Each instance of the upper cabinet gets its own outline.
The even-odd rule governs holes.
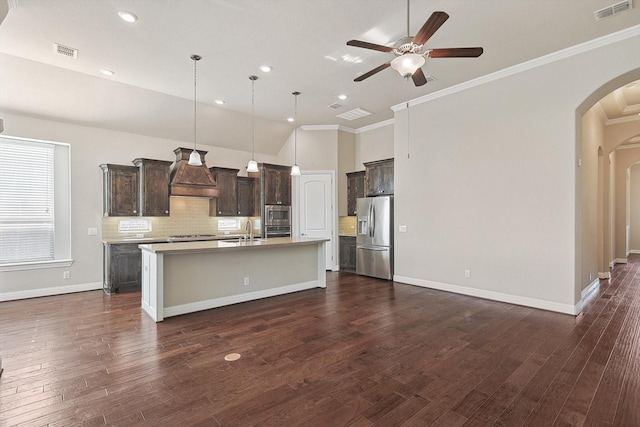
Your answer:
[[[137,158],[133,162],[139,171],[139,215],[144,216],[169,216],[170,212],[169,191],[170,169],[172,162],[152,159]]]
[[[280,205],[291,206],[291,168],[287,166],[267,164],[262,163],[260,167],[261,188],[263,195],[265,205]]]
[[[361,198],[364,197],[365,178],[365,171],[360,171],[354,172],[347,173],[347,216],[355,216],[356,214],[357,198]]]
[[[256,191],[256,179],[248,177],[237,177],[237,214],[240,216],[255,216],[261,214],[258,212],[256,213],[255,197]],[[259,208],[259,200],[257,205]]]
[[[218,197],[210,200],[210,215],[227,216],[234,216],[238,215],[238,175],[239,169],[235,169],[219,167],[211,167],[209,169],[217,184],[218,190]]]
[[[369,196],[390,195],[394,194],[394,158],[364,163],[366,169],[365,174],[365,179],[366,195]]]
[[[135,166],[131,166],[108,164],[99,165],[103,171],[103,208],[105,216],[137,216],[139,213],[139,169]]]

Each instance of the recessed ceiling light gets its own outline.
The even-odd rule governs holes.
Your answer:
[[[130,12],[124,11],[119,11],[118,14],[125,22],[132,23],[136,22],[139,18],[134,14]]]
[[[216,99],[214,102],[216,103],[214,104],[221,105],[225,104],[225,101],[221,99]]]
[[[343,100],[347,99],[347,95],[343,94],[339,94],[341,95],[338,95],[338,99]]]
[[[100,69],[100,72],[104,75],[108,76],[112,76],[115,75],[115,72],[111,70],[107,69]]]
[[[267,65],[263,65],[258,68],[263,72],[267,73],[272,71],[272,67],[271,67]]]
[[[288,117],[287,120],[289,122],[294,122],[294,118],[292,117]]]

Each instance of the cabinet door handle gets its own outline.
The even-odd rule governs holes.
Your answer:
[[[133,213],[137,213],[137,210],[133,210]]]
[[[165,210],[165,214],[168,214],[170,212],[167,210]]]

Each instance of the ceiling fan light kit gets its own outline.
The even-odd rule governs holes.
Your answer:
[[[391,67],[399,73],[404,78],[408,79],[415,73],[417,69],[422,67],[425,63],[425,59],[423,55],[413,53],[409,53],[397,57],[391,61]]]
[[[362,81],[383,70],[390,66],[406,79],[411,78],[416,86],[422,86],[428,82],[421,68],[425,63],[427,58],[479,57],[483,52],[483,47],[459,48],[429,49],[423,50],[423,46],[449,17],[447,13],[439,11],[433,13],[414,37],[409,36],[409,0],[407,0],[407,36],[399,40],[391,47],[358,40],[349,40],[346,45],[394,54],[397,57],[355,78],[355,82]]]

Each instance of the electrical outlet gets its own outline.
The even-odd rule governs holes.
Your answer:
[[[244,277],[244,278],[243,282],[244,286],[248,286],[250,285],[250,281],[249,277]]]
[[[70,272],[68,271],[64,271],[63,274],[63,279],[70,279]]]
[[[464,274],[465,278],[470,278],[470,270],[466,269],[468,270],[464,270]]]
[[[98,233],[98,229],[96,228],[88,228],[88,235],[91,236],[97,236]]]
[[[399,233],[400,231],[402,233],[407,232],[407,226],[405,225],[399,225]]]

